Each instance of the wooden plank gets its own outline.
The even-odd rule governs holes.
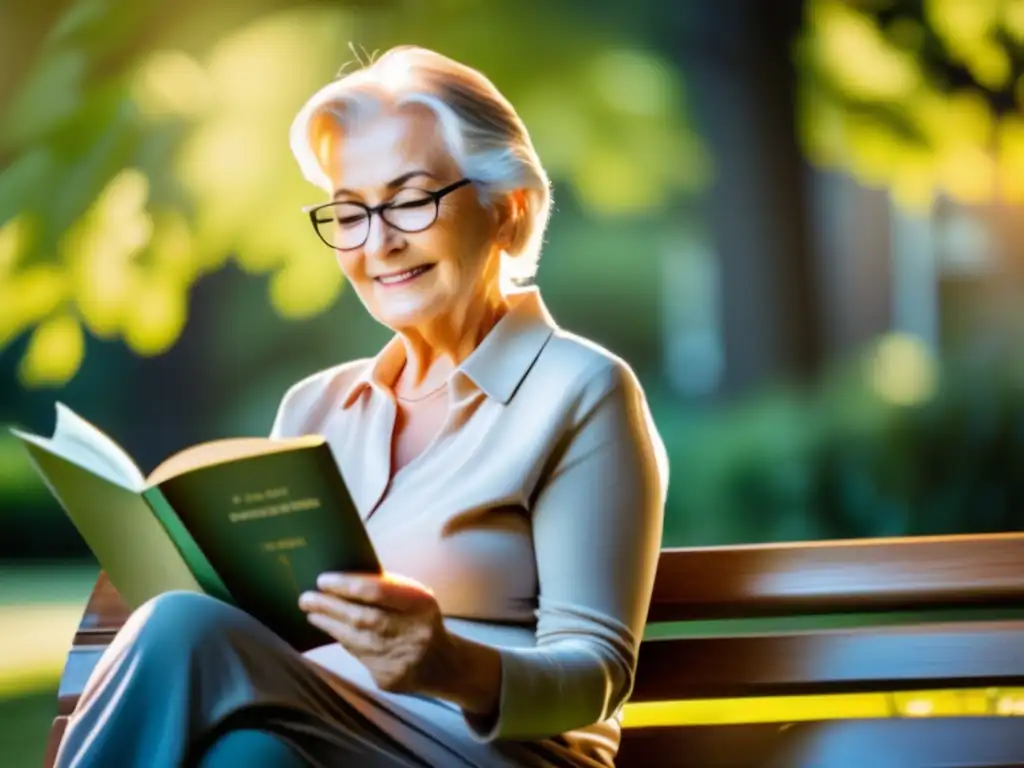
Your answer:
[[[1024,685],[1024,622],[972,624],[881,631],[875,629],[781,635],[649,641],[642,646],[631,702],[733,697],[796,695],[826,693]],[[105,646],[76,646],[69,655],[59,690],[59,713],[70,715]]]
[[[88,678],[103,652],[130,615],[130,611],[106,575],[101,572],[90,596],[64,666],[58,689],[58,714],[64,718],[73,712]],[[60,734],[63,733],[64,722],[60,726]]]
[[[1024,604],[1024,534],[993,534],[987,535],[855,540],[662,550],[649,616],[651,622],[892,610],[918,610]],[[101,574],[85,611],[80,630],[116,632],[131,613],[105,575]]]
[[[857,540],[721,547],[665,549],[661,554],[649,618],[652,622],[703,619],[794,615],[818,613],[929,609],[1024,604],[1024,533]]]
[[[49,733],[44,755],[43,764],[43,768],[52,768],[56,760],[57,755],[67,724],[68,718],[64,714],[54,719]]]
[[[969,768],[1024,765],[1024,720],[1006,717],[969,717],[965,718],[941,718],[833,721],[792,724],[768,724],[655,728],[625,731],[616,765],[620,768],[653,768],[685,766],[704,768],[822,768],[935,768],[942,765]]]
[[[62,715],[69,715],[73,712],[79,698],[92,672],[106,648],[106,645],[87,645],[74,647],[69,654],[59,685],[58,694],[58,712]]]
[[[83,617],[79,627],[79,632],[90,633],[103,632],[113,634],[124,624],[130,614],[129,609],[105,574],[101,572],[83,613]]]
[[[632,701],[644,701],[853,692],[1017,685],[1024,683],[1024,621],[935,625],[724,637],[708,637],[646,641],[641,648]]]

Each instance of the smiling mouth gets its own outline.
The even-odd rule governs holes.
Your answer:
[[[408,283],[434,268],[435,264],[426,264],[398,273],[375,277],[374,281],[386,286],[394,286]]]

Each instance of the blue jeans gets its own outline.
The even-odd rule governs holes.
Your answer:
[[[309,764],[283,741],[271,734],[263,731],[248,729],[230,732],[216,741],[199,762],[199,768],[235,768],[239,766],[265,766],[265,768],[308,768]]]

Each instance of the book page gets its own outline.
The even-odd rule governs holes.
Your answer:
[[[27,447],[34,463],[48,486],[128,606],[134,609],[150,598],[169,590],[203,591],[178,549],[141,495],[116,482],[110,481],[55,452],[29,441]]]
[[[145,478],[131,458],[111,439],[89,422],[79,416],[62,403],[56,403],[57,416],[53,438],[45,438],[15,429],[10,431],[20,439],[58,456],[108,481],[134,491],[141,491],[145,485]]]
[[[171,478],[199,468],[206,467],[252,457],[318,445],[324,442],[324,438],[318,434],[294,438],[284,439],[262,437],[230,438],[203,443],[184,450],[167,459],[151,472],[147,480],[149,486],[155,486]]]

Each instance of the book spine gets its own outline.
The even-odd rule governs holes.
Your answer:
[[[197,581],[205,593],[233,605],[237,604],[227,587],[158,487],[144,490],[142,496],[166,531]]]

